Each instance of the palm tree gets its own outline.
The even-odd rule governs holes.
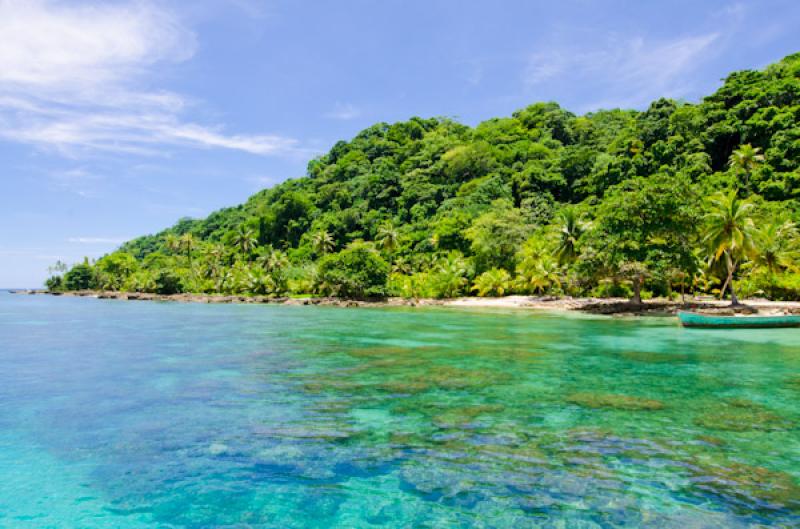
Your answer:
[[[726,279],[721,289],[720,296],[724,296],[725,289],[730,285],[732,305],[739,305],[734,286],[734,275],[743,260],[755,253],[755,229],[753,219],[755,205],[747,199],[740,199],[736,190],[726,193],[720,192],[709,198],[710,211],[706,214],[705,218],[707,225],[704,240],[708,247],[710,260],[710,265],[723,262],[726,274]]]
[[[276,250],[271,252],[268,264],[270,274],[273,284],[273,293],[277,295],[286,293],[289,289],[289,272],[288,274],[289,261],[288,256],[282,251]]]
[[[190,271],[192,270],[192,252],[195,248],[196,244],[195,240],[192,234],[187,232],[180,237],[179,242],[179,246],[182,250],[186,252],[187,257]]]
[[[230,271],[226,269],[222,269],[216,276],[214,280],[214,288],[216,292],[221,293],[225,292],[231,279],[231,275]]]
[[[202,255],[205,265],[204,276],[208,278],[216,277],[224,265],[223,260],[226,253],[226,249],[224,245],[220,243],[216,243],[209,246],[205,246],[202,251]]]
[[[558,239],[555,255],[560,265],[564,265],[570,263],[576,259],[578,253],[577,248],[578,242],[580,238],[587,229],[587,225],[580,217],[574,208],[564,208],[559,213],[555,225],[557,229]]]
[[[54,265],[48,267],[48,272],[51,276],[56,275],[61,275],[67,272],[69,268],[68,265],[60,260],[57,260]]]
[[[166,235],[164,244],[166,248],[172,252],[179,252],[181,249],[181,242],[179,237],[172,233]]]
[[[405,257],[399,256],[392,264],[392,273],[401,274],[410,274],[412,270],[411,265]]]
[[[463,257],[458,253],[452,252],[440,261],[436,267],[436,273],[434,277],[437,293],[440,297],[451,298],[455,297],[461,294],[468,281],[467,276],[469,272],[467,263]]]
[[[485,297],[491,295],[502,296],[508,291],[511,280],[511,276],[506,270],[494,268],[483,273],[475,279],[474,284],[471,290],[475,291],[479,297]]]
[[[269,294],[280,294],[286,291],[288,287],[288,273],[289,261],[288,257],[284,252],[267,247],[262,247],[256,260],[259,267],[256,277],[261,278],[261,272],[269,276],[270,280]]]
[[[270,272],[287,267],[289,262],[285,253],[279,250],[272,250],[267,254],[259,258],[260,263],[266,272]]]
[[[234,234],[234,243],[245,256],[249,257],[251,253],[257,244],[255,233],[252,229],[241,223]]]
[[[750,178],[753,171],[764,161],[764,157],[761,153],[761,149],[750,144],[744,144],[738,149],[733,151],[729,159],[729,166],[734,169],[742,171],[745,176],[745,180],[744,185],[749,193],[750,187]]]
[[[381,249],[391,254],[397,249],[399,236],[397,231],[391,223],[385,223],[378,228],[377,232],[376,241]]]
[[[668,285],[670,289],[677,284],[680,288],[681,302],[685,304],[685,289],[690,276],[686,271],[679,268],[670,268],[667,272]]]
[[[326,230],[321,230],[314,233],[311,239],[312,247],[318,255],[323,255],[329,253],[335,249],[335,243],[331,235]]]
[[[798,246],[800,234],[796,225],[790,221],[775,221],[764,224],[755,232],[755,243],[757,250],[755,261],[756,266],[766,270],[771,274],[775,274],[785,270],[797,270],[800,259],[800,250]]]
[[[545,253],[537,255],[531,255],[522,260],[519,266],[519,273],[517,280],[519,287],[528,292],[535,294],[541,294],[555,286],[561,288],[561,270],[557,261],[551,256]]]
[[[274,291],[274,283],[271,275],[263,269],[258,267],[253,267],[247,276],[247,290],[252,293],[259,295],[265,295]]]

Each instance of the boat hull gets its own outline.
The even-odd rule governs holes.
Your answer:
[[[695,313],[691,312],[679,312],[678,315],[681,325],[685,327],[722,328],[777,328],[800,327],[800,315],[760,316],[719,316]]]

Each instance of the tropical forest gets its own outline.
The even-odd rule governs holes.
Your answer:
[[[308,162],[307,174],[256,193],[241,205],[217,211],[203,219],[184,218],[162,232],[133,239],[102,258],[73,265],[57,264],[46,284],[50,291],[87,289],[167,294],[194,293],[278,296],[333,296],[345,298],[443,298],[516,294],[627,297],[636,302],[653,297],[706,295],[737,300],[741,297],[800,300],[800,53],[760,70],[732,72],[717,91],[696,103],[660,98],[643,111],[615,109],[577,115],[553,102],[533,104],[506,117],[491,118],[472,128],[448,117],[414,118],[394,124],[377,123]]]

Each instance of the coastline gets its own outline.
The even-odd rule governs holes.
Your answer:
[[[646,300],[640,305],[632,305],[626,298],[583,298],[547,296],[531,296],[515,295],[500,297],[465,297],[445,299],[419,299],[389,298],[378,300],[357,300],[332,297],[284,297],[202,294],[178,294],[168,295],[130,292],[96,291],[51,292],[44,290],[8,290],[12,294],[45,295],[72,297],[86,297],[132,301],[152,301],[186,303],[227,304],[272,304],[296,306],[302,305],[348,307],[430,307],[493,308],[561,311],[577,311],[595,314],[616,315],[673,315],[680,310],[701,310],[720,314],[733,313],[729,301],[706,298],[687,298],[686,303],[662,298]],[[763,299],[746,299],[737,311],[756,312],[766,314],[800,314],[800,302],[774,301]]]

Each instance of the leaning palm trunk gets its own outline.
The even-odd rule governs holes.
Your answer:
[[[733,276],[735,272],[736,266],[731,258],[729,253],[726,253],[726,263],[728,272],[726,280],[722,287],[720,295],[722,300],[725,293],[726,287],[730,287],[731,297],[731,304],[735,306],[739,305],[739,302],[735,292]]]
[[[731,302],[732,306],[736,306],[740,305],[739,301],[736,295],[734,285],[732,281],[731,282],[730,286],[731,296]]]
[[[720,290],[720,300],[724,299],[724,296],[732,276],[728,275],[727,275],[725,281],[722,286]]]

